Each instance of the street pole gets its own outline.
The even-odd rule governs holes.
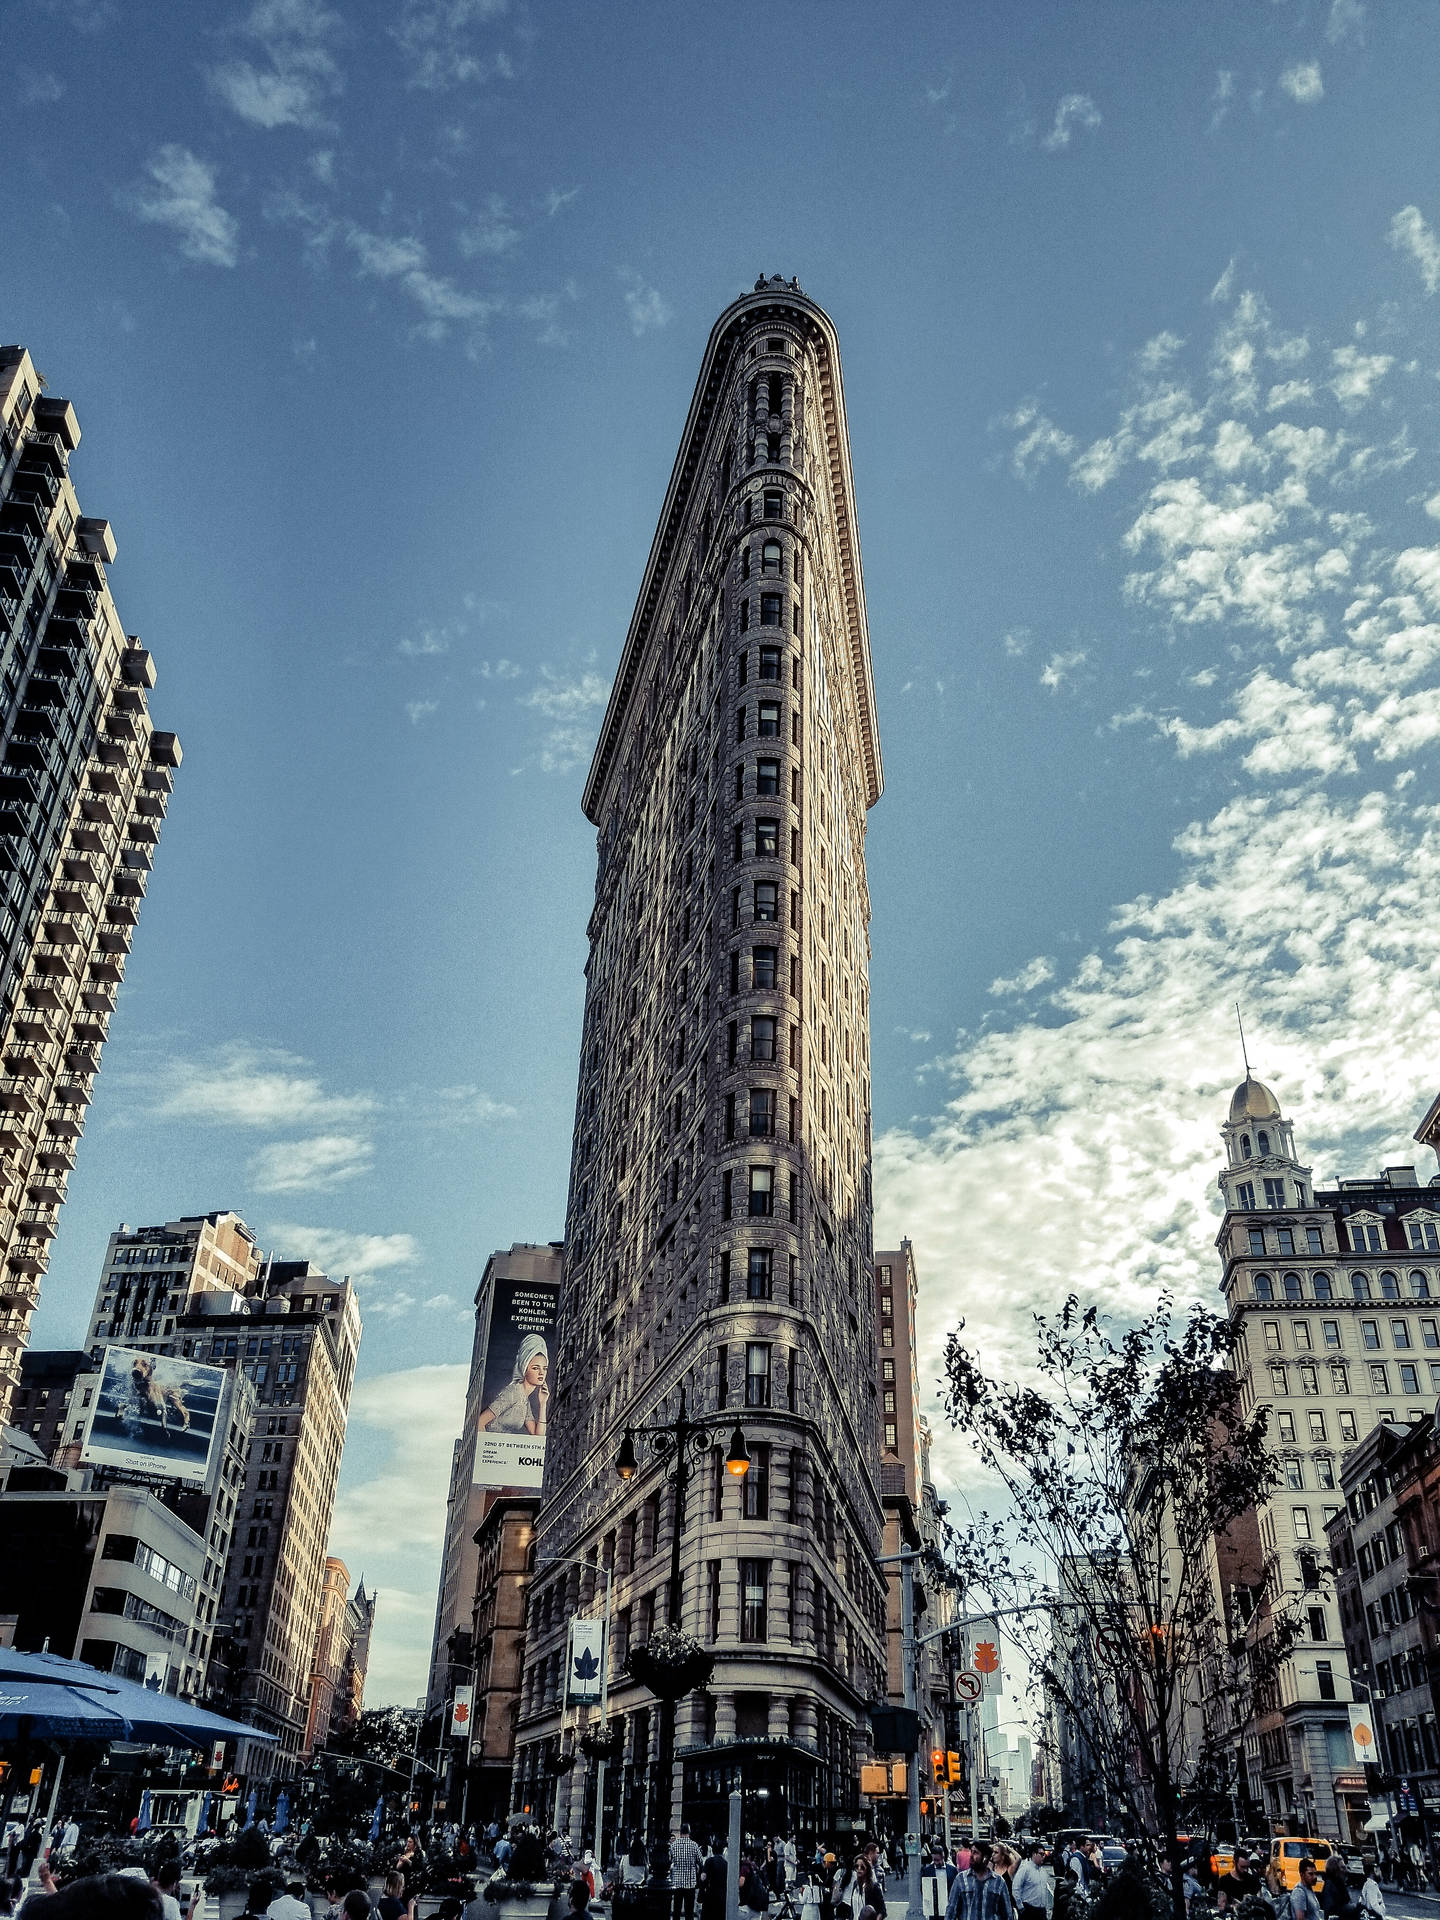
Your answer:
[[[967,1710],[967,1744],[969,1761],[971,1829],[970,1840],[972,1849],[978,1838],[978,1803],[979,1759],[976,1736],[978,1721],[974,1707]]]
[[[600,1723],[602,1734],[608,1736],[608,1686],[613,1616],[613,1568],[599,1567],[605,1577],[605,1606],[601,1668]],[[597,1873],[603,1880],[604,1862],[603,1840],[604,1828],[604,1796],[607,1759],[603,1749],[598,1760],[596,1777],[595,1856]]]
[[[920,1846],[920,1746],[917,1734],[916,1750],[912,1751],[908,1782],[907,1832],[905,1841],[907,1868],[907,1898],[911,1920],[920,1920],[922,1905]],[[919,1720],[916,1677],[917,1650],[915,1629],[914,1555],[906,1553],[901,1559],[902,1589],[902,1652],[905,1707]]]
[[[742,1829],[742,1793],[737,1790],[730,1793],[728,1807],[729,1812],[726,1885],[726,1920],[739,1920],[739,1875]]]

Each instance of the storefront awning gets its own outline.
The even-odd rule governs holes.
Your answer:
[[[1365,1822],[1363,1830],[1369,1832],[1376,1832],[1388,1829],[1390,1823],[1388,1815],[1381,1813],[1372,1813],[1371,1817]]]

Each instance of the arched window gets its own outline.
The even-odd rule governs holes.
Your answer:
[[[1430,1288],[1428,1275],[1422,1271],[1412,1270],[1409,1276],[1412,1297],[1416,1299],[1425,1300],[1430,1298]]]
[[[1388,1301],[1398,1300],[1401,1296],[1398,1277],[1393,1271],[1383,1271],[1380,1276],[1380,1286],[1382,1298]]]
[[[1313,1273],[1312,1278],[1312,1289],[1314,1298],[1318,1301],[1330,1301],[1332,1297],[1331,1281],[1329,1275],[1324,1273]]]
[[[1284,1297],[1288,1300],[1299,1300],[1303,1298],[1303,1293],[1300,1275],[1294,1272],[1289,1272],[1283,1275],[1283,1283]]]
[[[1350,1283],[1353,1296],[1356,1300],[1364,1301],[1369,1299],[1369,1289],[1367,1277],[1363,1272],[1352,1272],[1350,1276]]]
[[[1256,1298],[1263,1301],[1270,1301],[1274,1299],[1273,1283],[1269,1274],[1265,1273],[1257,1273],[1254,1277],[1254,1289]]]
[[[783,569],[783,557],[780,543],[772,540],[764,543],[762,551],[762,574],[769,576],[780,576]]]
[[[1257,1137],[1258,1154],[1262,1157],[1268,1156],[1270,1152],[1270,1142],[1268,1133],[1263,1130],[1259,1130]]]
[[[768,408],[771,415],[780,415],[783,408],[783,393],[784,385],[783,376],[778,373],[772,373],[768,380]]]
[[[1243,1159],[1248,1161],[1252,1156],[1252,1150],[1250,1138],[1247,1134],[1240,1136],[1240,1148]]]

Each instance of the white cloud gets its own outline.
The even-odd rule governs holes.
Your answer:
[[[1052,692],[1057,692],[1073,674],[1077,668],[1085,664],[1087,660],[1087,653],[1081,649],[1065,653],[1053,653],[1039,676],[1040,684]]]
[[[587,671],[568,677],[542,665],[539,683],[521,698],[521,704],[535,709],[551,718],[569,720],[603,706],[609,698],[610,682],[598,673]]]
[[[64,96],[65,89],[60,80],[51,72],[21,69],[19,77],[21,103],[28,106],[53,105]]]
[[[329,1189],[369,1171],[373,1158],[373,1143],[365,1136],[329,1134],[272,1143],[261,1149],[250,1161],[249,1173],[257,1192],[282,1193]]]
[[[1440,286],[1440,241],[1417,207],[1412,204],[1403,208],[1392,217],[1388,235],[1391,246],[1409,256],[1418,269],[1427,294],[1433,295]]]
[[[475,330],[482,330],[486,322],[500,309],[501,302],[461,291],[447,278],[428,271],[426,248],[417,237],[380,235],[352,226],[345,240],[357,257],[362,275],[396,283],[420,308],[426,323],[419,329],[428,339],[444,339],[452,323],[467,322]]]
[[[1298,62],[1281,72],[1278,83],[1282,91],[1299,104],[1314,104],[1324,97],[1323,79],[1318,62]]]
[[[1346,407],[1358,405],[1369,398],[1373,389],[1395,363],[1392,356],[1362,353],[1357,347],[1346,345],[1332,351],[1333,377],[1329,388]]]
[[[461,252],[466,258],[501,255],[511,250],[519,242],[520,234],[501,196],[492,193],[483,208],[469,217],[457,236],[457,243]]]
[[[1217,73],[1215,89],[1211,97],[1212,111],[1209,130],[1214,132],[1222,125],[1227,117],[1235,93],[1234,74],[1232,70],[1220,69]]]
[[[404,0],[391,31],[409,65],[409,85],[432,91],[514,77],[514,68],[504,48],[482,42],[483,31],[507,12],[507,0]]]
[[[210,69],[206,78],[218,97],[248,124],[267,130],[290,125],[312,129],[326,124],[321,105],[343,90],[343,77],[326,43],[334,38],[341,24],[339,15],[316,0],[259,0],[236,32],[259,47],[264,65],[240,56]]]
[[[1352,40],[1358,44],[1363,44],[1366,21],[1366,8],[1363,0],[1332,0],[1326,31],[1326,39],[1333,44],[1343,44]]]
[[[183,146],[171,143],[159,147],[146,164],[147,184],[138,185],[121,195],[121,204],[139,220],[171,228],[179,237],[181,251],[187,258],[209,265],[233,267],[238,259],[239,226],[235,218],[216,201],[216,170]]]
[[[412,725],[416,725],[433,715],[439,708],[438,699],[415,699],[406,703],[406,713]]]
[[[673,310],[657,289],[645,282],[641,276],[623,268],[619,274],[624,287],[624,300],[633,333],[638,337],[649,331],[662,328],[673,318]]]
[[[379,1439],[385,1451],[378,1469],[362,1480],[342,1477],[329,1548],[379,1593],[367,1686],[367,1704],[412,1704],[425,1690],[454,1445],[462,1423],[469,1365],[426,1365],[357,1381],[348,1411],[351,1432],[362,1429]]]
[[[546,195],[543,203],[547,215],[552,218],[567,206],[573,203],[580,193],[579,186],[564,190],[552,189]]]
[[[1021,435],[1011,453],[1011,467],[1018,477],[1028,480],[1051,461],[1068,459],[1076,450],[1076,441],[1040,411],[1034,402],[1025,402],[1003,424]]]
[[[988,992],[991,996],[1005,997],[1028,993],[1052,980],[1055,976],[1054,964],[1048,957],[1036,956],[1012,978],[998,978],[991,982]]]
[[[1094,101],[1089,95],[1077,92],[1064,95],[1058,103],[1052,127],[1040,143],[1046,151],[1056,151],[1068,146],[1076,129],[1091,131],[1102,125],[1102,117]]]
[[[370,1094],[338,1095],[327,1092],[304,1058],[280,1049],[233,1041],[200,1056],[171,1055],[136,1078],[152,1095],[150,1117],[196,1124],[270,1129],[303,1125],[345,1125],[373,1114],[378,1104]]]
[[[361,1281],[391,1269],[414,1265],[421,1255],[418,1243],[410,1233],[377,1234],[281,1222],[270,1225],[265,1238],[279,1257],[309,1259],[332,1276],[344,1274]]]

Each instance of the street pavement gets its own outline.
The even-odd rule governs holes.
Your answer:
[[[1430,1891],[1420,1892],[1397,1891],[1385,1888],[1384,1896],[1388,1920],[1436,1920],[1440,1913],[1440,1895]]]

